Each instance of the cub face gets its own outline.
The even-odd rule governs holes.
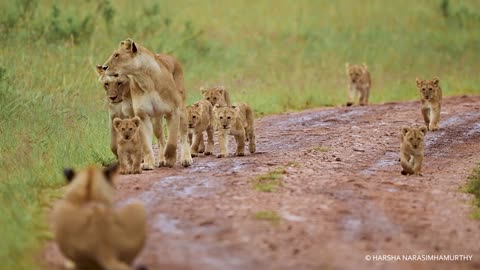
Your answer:
[[[419,128],[415,128],[403,127],[401,133],[402,131],[402,142],[410,146],[414,150],[422,148],[424,143],[424,136],[425,136],[427,132],[427,128],[424,126]]]
[[[221,107],[217,104],[213,109],[214,115],[218,125],[218,128],[225,129],[230,129],[232,126],[233,121],[237,118],[238,111],[235,106],[229,107]]]
[[[434,80],[422,80],[417,78],[416,81],[416,85],[423,99],[428,100],[430,100],[436,96],[434,95],[438,92],[439,86],[439,79],[437,78],[432,79]]]
[[[138,49],[135,43],[132,39],[128,38],[127,40],[121,41],[119,46],[111,55],[107,60],[102,67],[105,71],[116,73],[122,72],[136,66],[134,62],[134,59],[138,53]]]
[[[68,183],[67,192],[66,190],[65,197],[67,200],[82,201],[99,201],[108,203],[112,203],[114,199],[115,186],[114,185],[114,179],[117,174],[119,168],[117,163],[101,169],[91,166],[79,172],[69,168],[64,169],[64,175]]]
[[[118,103],[122,101],[124,94],[130,91],[129,84],[129,80],[128,76],[116,74],[112,75],[106,75],[104,71],[102,66],[98,65],[96,67],[97,72],[100,76],[99,81],[102,83],[106,93],[107,99],[110,103]]]
[[[221,106],[225,106],[227,105],[224,96],[225,98],[225,89],[222,87],[213,87],[215,88],[207,89],[201,89],[201,92],[204,99],[208,101],[214,106],[218,104]]]
[[[113,120],[113,124],[115,129],[121,137],[123,140],[128,141],[132,140],[136,133],[140,125],[141,120],[137,115],[136,117],[129,119],[124,119],[116,118]]]
[[[187,107],[188,121],[188,128],[192,129],[196,127],[201,121],[201,116],[200,105],[198,104],[194,104],[192,105]]]
[[[358,65],[352,65],[348,63],[346,63],[346,71],[351,83],[354,84],[360,81],[362,77],[366,72],[368,69],[367,65],[366,64]]]

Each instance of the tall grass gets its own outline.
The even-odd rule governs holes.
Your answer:
[[[259,115],[326,105],[335,105],[345,102],[346,83],[344,62],[367,62],[373,75],[372,102],[416,99],[417,95],[414,84],[415,77],[440,76],[445,95],[480,93],[480,38],[478,34],[480,2],[474,0],[456,1],[441,0],[409,1],[346,1],[309,0],[289,1],[198,1],[108,0],[76,2],[48,0],[0,1],[0,196],[0,269],[38,269],[34,261],[47,231],[46,210],[63,182],[60,172],[63,166],[81,167],[86,164],[107,162],[113,159],[108,146],[107,116],[103,100],[103,91],[98,83],[93,66],[102,63],[122,39],[129,37],[155,51],[172,53],[182,61],[185,71],[189,102],[199,98],[199,86],[224,83],[231,90],[233,99],[249,102]]]

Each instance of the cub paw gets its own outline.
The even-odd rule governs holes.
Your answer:
[[[238,156],[245,156],[245,153],[243,152],[236,152],[235,155]]]
[[[407,174],[403,169],[401,172],[402,175],[407,175]]]
[[[191,157],[198,157],[198,153],[191,153]]]
[[[154,168],[154,164],[144,163],[143,163],[141,168],[144,170],[153,170]]]
[[[352,106],[353,104],[353,102],[347,102],[346,105],[348,107]]]
[[[429,128],[429,131],[435,131],[439,130],[439,127],[437,126],[432,126],[432,124]]]
[[[188,167],[192,165],[193,163],[193,161],[191,157],[187,157],[187,158],[181,161],[182,166],[184,167]]]
[[[166,167],[166,161],[164,160],[161,161],[160,160],[157,166],[158,167]]]
[[[256,145],[252,144],[250,144],[249,147],[249,152],[251,153],[255,153],[256,151]]]
[[[224,154],[219,154],[218,153],[217,158],[222,158],[227,156]]]
[[[212,155],[212,152],[208,151],[203,154],[205,155]]]
[[[140,169],[135,169],[133,172],[133,174],[141,174],[142,172],[142,170]]]

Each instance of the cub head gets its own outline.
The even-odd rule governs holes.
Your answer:
[[[424,136],[426,135],[427,131],[427,127],[423,126],[419,128],[416,128],[402,127],[401,131],[401,135],[403,139],[403,143],[407,143],[406,144],[411,146],[412,149],[418,149],[422,147],[424,143]]]
[[[130,84],[130,80],[127,76],[118,74],[108,75],[106,74],[101,65],[96,65],[96,69],[99,76],[99,81],[102,83],[106,93],[107,101],[111,103],[117,103],[123,101],[124,95],[129,93],[130,89],[129,82]]]
[[[137,115],[136,117],[129,119],[125,119],[115,118],[113,121],[113,125],[115,129],[121,137],[123,140],[127,141],[132,140],[137,131],[140,126],[141,121],[139,117]]]
[[[368,67],[366,64],[358,65],[354,65],[347,63],[346,64],[346,71],[351,83],[355,83],[359,81],[364,74],[365,73],[368,71]]]
[[[194,128],[200,123],[201,119],[201,108],[199,104],[197,103],[195,103],[187,107],[188,121],[188,128],[192,129]]]
[[[93,201],[111,204],[113,203],[115,187],[114,182],[119,167],[118,164],[114,164],[102,169],[92,166],[86,168],[78,172],[70,168],[64,169],[64,175],[68,184],[67,190],[65,194],[65,199],[74,202],[88,202]]]
[[[134,67],[135,67],[135,63],[134,58],[138,55],[139,51],[139,47],[137,45],[132,39],[128,38],[128,39],[121,41],[118,48],[114,51],[104,64],[103,63],[102,69],[110,73],[125,73],[125,71],[129,70]]]
[[[218,87],[213,87],[208,89],[200,88],[201,92],[204,99],[208,101],[214,106],[218,104],[221,106],[227,106],[227,104],[225,100],[225,87],[221,86],[216,86]]]
[[[429,100],[432,99],[437,91],[435,90],[439,89],[439,79],[437,78],[432,79],[434,80],[422,80],[418,78],[416,80],[416,85],[421,95],[425,100]]]
[[[238,110],[237,110],[236,106],[226,107],[222,107],[218,104],[214,106],[213,110],[215,119],[218,124],[218,128],[226,129],[230,129],[234,120],[235,120],[238,114]]]

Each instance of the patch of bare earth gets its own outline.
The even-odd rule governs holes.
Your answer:
[[[393,103],[363,107],[319,109],[265,117],[256,121],[257,143],[258,154],[218,159],[214,157],[198,157],[191,168],[160,169],[137,176],[121,176],[119,183],[119,204],[135,199],[145,203],[149,214],[149,236],[147,245],[137,261],[155,270],[166,269],[263,269],[480,269],[480,222],[470,219],[470,196],[459,191],[468,174],[480,159],[480,97],[456,97],[443,99],[441,131],[427,133],[423,176],[402,176],[399,161],[399,130],[402,125],[419,125],[423,123],[418,102]],[[427,261],[366,261],[365,255],[395,255],[448,254],[473,255],[473,261]],[[278,168],[285,168],[284,174],[280,174],[281,185],[275,192],[261,192],[253,188],[254,179]],[[49,244],[45,252],[45,260],[50,269],[61,269],[62,260],[54,244]],[[273,211],[281,217],[279,222],[260,220],[254,215],[261,211]]]

